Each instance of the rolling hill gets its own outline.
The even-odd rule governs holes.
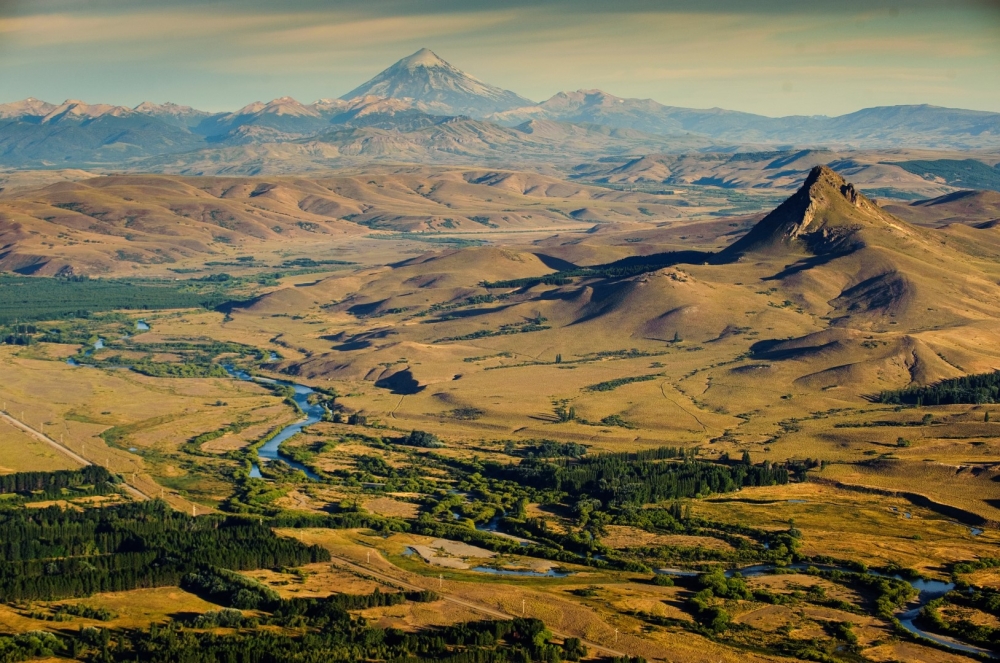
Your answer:
[[[942,226],[954,223],[982,226],[987,226],[1000,224],[1000,192],[992,191],[976,191],[964,190],[926,200],[915,201],[907,205],[887,205],[886,210],[899,217],[916,224]]]
[[[942,154],[923,150],[868,151],[820,149],[760,149],[755,151],[690,153],[686,154],[645,154],[628,158],[608,157],[596,162],[578,164],[570,176],[583,181],[604,183],[624,187],[660,184],[687,186],[708,186],[728,189],[795,190],[815,165],[827,165],[867,190],[873,197],[912,200],[934,197],[954,191],[953,185],[939,178],[923,176],[903,167],[904,163],[918,160],[930,154]]]
[[[653,213],[660,221],[681,216],[665,197],[600,189],[537,174],[495,169],[439,169],[420,167],[397,168],[352,173],[261,178],[118,175],[94,178],[75,171],[45,173],[42,180],[56,182],[38,189],[18,184],[0,196],[0,270],[42,275],[147,273],[166,274],[178,269],[183,273],[204,271],[204,261],[248,250],[276,255],[282,251],[360,250],[361,246],[380,243],[375,239],[358,242],[358,236],[426,233],[431,241],[444,232],[487,237],[492,233],[570,229],[583,233],[597,223],[613,221],[639,223]]]
[[[499,256],[468,249],[425,257],[359,276],[335,277],[295,292],[318,307],[336,299],[337,333],[329,351],[288,363],[287,369],[307,376],[357,379],[386,372],[377,365],[386,362],[416,385],[431,386],[460,374],[467,388],[502,389],[482,368],[532,365],[555,353],[583,359],[621,351],[636,357],[665,354],[686,365],[684,351],[719,357],[689,376],[666,374],[697,384],[698,399],[721,409],[737,389],[745,399],[755,389],[798,391],[822,402],[860,402],[874,390],[927,382],[1000,365],[1000,325],[1000,229],[960,226],[939,230],[916,227],[886,212],[827,166],[814,168],[797,192],[728,247],[689,264],[646,256],[652,267],[632,276],[602,276],[600,264],[580,273],[581,261],[623,254],[626,237],[642,237],[650,233],[614,234],[574,240],[564,247],[554,239]],[[564,375],[563,394],[586,387],[600,375],[582,366]],[[422,352],[451,357],[432,362],[415,360]],[[510,357],[470,366],[471,357]],[[285,294],[280,291],[268,296],[277,311]],[[485,287],[485,281],[510,281],[511,285]]]

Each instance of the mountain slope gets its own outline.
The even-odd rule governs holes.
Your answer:
[[[1000,294],[995,273],[1000,252],[1000,234],[988,229],[947,234],[913,226],[885,211],[828,167],[819,166],[813,169],[800,189],[741,238],[721,252],[713,262],[744,265],[755,264],[774,271],[767,279],[796,295],[788,300],[829,320],[832,326],[882,332],[894,329],[918,331],[959,326],[1000,317]]]
[[[325,132],[304,139],[288,133],[272,141],[236,140],[246,126],[230,133],[220,143],[221,147],[155,157],[129,165],[133,170],[187,174],[231,174],[250,175],[311,171],[372,162],[438,164],[536,164],[571,166],[583,160],[639,151],[689,151],[710,148],[708,141],[690,136],[666,137],[596,126],[569,125],[558,123],[532,123],[513,128],[464,117],[433,116],[415,111],[395,113],[373,113],[347,119],[347,124],[333,125]]]
[[[133,109],[135,112],[155,117],[169,124],[190,129],[196,126],[207,118],[215,114],[185,106],[169,102],[162,104],[157,104],[150,102],[142,102]]]
[[[58,166],[92,164],[123,163],[134,158],[191,150],[203,144],[203,140],[185,129],[152,116],[125,108],[102,105],[87,105],[80,102],[67,102],[39,118],[25,116],[0,120],[0,163],[16,167]]]
[[[487,290],[489,296],[503,295],[503,305],[488,307],[467,316],[441,316],[431,326],[395,327],[399,342],[431,343],[440,338],[464,338],[480,329],[509,329],[519,321],[545,318],[548,329],[538,330],[509,346],[496,342],[491,349],[527,354],[553,347],[579,354],[595,347],[639,347],[679,339],[734,348],[732,353],[771,363],[758,374],[771,380],[778,374],[797,388],[819,391],[843,384],[858,394],[882,386],[932,381],[961,373],[956,366],[989,367],[993,355],[971,347],[962,337],[1000,341],[1000,230],[963,227],[948,233],[912,226],[886,212],[829,168],[815,167],[797,192],[712,261],[699,258],[696,264],[679,264],[632,277],[569,276],[563,285],[519,284]],[[378,273],[370,284],[355,289],[368,295],[361,301],[382,314],[415,306],[407,297],[444,304],[484,293],[479,279],[441,281],[433,261],[409,263],[402,282],[421,288],[404,296],[389,296],[404,272]],[[752,382],[753,362],[738,380]],[[337,364],[347,368],[354,360],[337,358]],[[717,370],[720,381],[735,368]]]
[[[532,104],[534,103],[512,92],[484,83],[449,64],[428,49],[424,48],[401,60],[340,98],[344,100],[367,96],[414,100],[419,108],[445,114],[464,114],[472,116],[480,116]]]
[[[992,191],[970,191],[966,190],[940,196],[932,199],[915,201],[907,205],[896,205],[886,206],[886,210],[899,217],[916,224],[941,226],[954,223],[974,225],[982,227],[1000,225],[1000,192]]]
[[[50,103],[29,97],[29,98],[16,102],[0,104],[0,119],[14,118],[17,119],[28,119],[30,118],[39,119],[49,114],[56,106]]]
[[[698,403],[698,411],[724,412],[747,393],[815,399],[816,409],[863,406],[865,396],[881,389],[934,381],[1000,365],[1000,355],[992,350],[1000,340],[1000,289],[996,284],[1000,241],[995,232],[965,228],[993,251],[991,274],[951,236],[931,235],[930,242],[896,250],[882,246],[864,246],[785,274],[787,261],[799,257],[800,247],[792,246],[739,263],[679,265],[628,278],[577,278],[570,283],[533,281],[560,267],[542,246],[504,251],[468,250],[438,254],[273,295],[265,314],[283,311],[279,301],[285,294],[313,299],[317,307],[331,302],[358,322],[344,321],[327,350],[287,365],[290,372],[305,376],[374,380],[403,369],[419,388],[461,379],[460,391],[497,385],[493,368],[515,384],[524,379],[559,398],[572,398],[578,413],[597,406],[594,384],[634,377],[652,385],[632,387],[614,403],[663,408],[679,396],[660,386],[672,376]],[[556,352],[573,359],[572,370],[544,384],[539,376]],[[815,205],[817,216],[832,217],[845,210],[823,190],[824,202]],[[482,280],[528,277],[525,287],[484,287]],[[860,232],[882,233],[878,219],[872,219]],[[629,368],[614,365],[614,359],[635,359]],[[949,245],[926,256],[925,250],[944,241]]]
[[[309,134],[320,130],[330,123],[315,108],[307,106],[290,97],[283,97],[266,103],[254,102],[233,113],[207,117],[194,128],[194,132],[211,137],[219,137],[244,127],[259,127],[289,134]]]

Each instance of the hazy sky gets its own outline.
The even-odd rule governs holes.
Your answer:
[[[920,1],[836,0],[810,10],[810,0],[544,0],[540,1],[314,0],[0,0],[0,103],[32,96],[54,102],[75,98],[133,106],[142,101],[172,101],[211,110],[232,110],[252,101],[290,95],[304,102],[342,95],[402,57],[424,46],[476,77],[540,101],[561,90],[599,88],[618,96],[651,98],[668,105],[729,108],[767,114],[838,114],[876,105],[921,103],[1000,111],[1000,3],[953,0]]]

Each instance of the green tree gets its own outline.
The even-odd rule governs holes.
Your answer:
[[[578,661],[588,655],[588,651],[587,647],[583,645],[579,638],[570,637],[565,639],[563,646],[563,651],[562,656],[563,660],[572,661]]]
[[[513,517],[518,520],[525,520],[527,517],[527,509],[528,501],[526,497],[520,497],[515,503]]]

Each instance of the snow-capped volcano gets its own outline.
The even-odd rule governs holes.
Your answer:
[[[341,98],[346,100],[369,95],[386,98],[411,99],[417,107],[433,112],[448,114],[462,114],[476,117],[535,104],[515,93],[483,82],[467,74],[443,60],[430,50],[425,48],[401,60]]]

